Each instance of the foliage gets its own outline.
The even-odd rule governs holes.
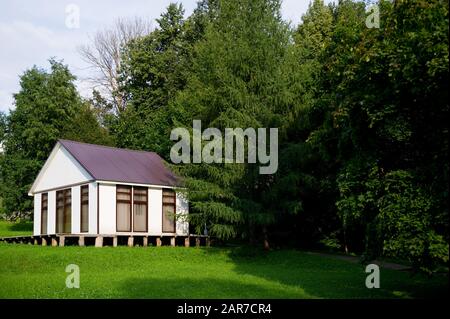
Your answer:
[[[383,254],[410,259],[416,267],[428,271],[434,270],[436,262],[448,262],[448,142],[446,138],[448,110],[448,4],[442,1],[415,1],[379,2],[384,19],[380,29],[369,29],[365,27],[361,18],[364,14],[363,7],[349,1],[344,1],[336,9],[336,18],[332,42],[324,55],[322,85],[324,93],[316,104],[319,108],[326,103],[333,106],[325,110],[331,118],[312,134],[314,143],[323,145],[332,135],[338,144],[335,152],[328,151],[330,158],[334,154],[339,161],[337,180],[340,196],[336,203],[339,216],[342,220],[347,242],[355,249],[362,249],[369,259]],[[364,243],[364,247],[357,247],[358,242]]]
[[[168,161],[171,147],[170,132],[174,127],[186,127],[192,132],[192,120],[202,120],[202,128],[264,128],[277,127],[279,131],[279,168],[274,175],[260,175],[256,164],[203,163],[172,166],[184,179],[190,202],[189,222],[197,233],[207,231],[220,239],[238,238],[283,244],[299,247],[315,248],[325,244],[353,253],[362,253],[367,260],[385,256],[407,260],[418,270],[431,272],[448,260],[448,171],[448,2],[441,0],[393,1],[370,1],[380,7],[380,28],[367,28],[367,1],[343,0],[326,6],[322,0],[313,0],[299,26],[290,26],[280,16],[280,0],[201,0],[191,16],[185,17],[182,5],[171,4],[157,21],[157,28],[145,36],[132,39],[123,48],[117,82],[128,106],[119,115],[109,111],[113,107],[97,93],[89,103],[81,101],[73,84],[74,79],[66,67],[53,61],[51,73],[34,68],[22,76],[21,91],[16,97],[16,110],[0,117],[0,134],[5,152],[0,158],[1,176],[0,188],[4,207],[11,211],[30,211],[31,201],[24,195],[57,138],[63,137],[109,144],[113,141],[117,146],[155,151]],[[108,131],[98,126],[96,117]],[[94,113],[87,103],[94,105]]]
[[[10,215],[15,214],[19,217],[30,212],[32,208],[32,199],[27,194],[31,185],[56,142],[60,138],[69,138],[87,142],[110,143],[106,131],[100,127],[95,117],[90,110],[89,104],[83,103],[74,85],[75,78],[62,63],[52,59],[50,63],[50,72],[34,67],[23,74],[20,80],[21,91],[14,95],[16,108],[9,113],[2,121],[4,129],[2,140],[4,152],[0,158],[0,190],[3,200],[2,204],[6,213]]]
[[[289,31],[287,26],[281,19],[279,1],[218,1],[214,18],[207,26],[204,38],[195,45],[192,66],[187,85],[170,106],[175,116],[175,125],[191,128],[193,119],[201,120],[203,128],[214,127],[224,132],[225,128],[272,127],[281,126],[283,116],[291,106],[294,94],[289,90],[289,78],[286,72],[285,59],[288,53]],[[190,215],[191,220],[200,230],[206,225],[212,235],[222,238],[239,237],[254,239],[270,224],[274,222],[274,212],[264,199],[264,194],[270,186],[271,178],[257,173],[258,166],[254,164],[203,163],[197,164],[183,165],[180,170],[185,179],[192,208]]]

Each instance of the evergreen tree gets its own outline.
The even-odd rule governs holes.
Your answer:
[[[217,128],[223,132],[225,128],[259,128],[282,127],[283,117],[292,106],[294,94],[289,90],[289,74],[285,72],[285,62],[290,33],[288,27],[280,17],[280,1],[257,0],[259,1],[219,1],[216,8],[216,16],[206,29],[205,38],[195,46],[193,65],[186,89],[181,92],[170,106],[174,115],[174,125],[192,127],[192,119],[201,120],[204,128],[210,127]],[[261,235],[267,236],[267,226],[273,222],[275,211],[263,205],[262,196],[270,186],[274,176],[258,175],[258,164],[249,164],[204,163],[180,166],[181,172],[186,178],[192,209],[190,215],[191,223],[197,226],[197,231],[202,231],[205,224],[212,235],[224,238],[239,236],[255,239]]]

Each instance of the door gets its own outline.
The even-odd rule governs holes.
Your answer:
[[[162,232],[166,232],[175,233],[176,231],[176,195],[174,191],[169,189],[163,189],[162,196],[162,208],[163,212],[162,221]]]

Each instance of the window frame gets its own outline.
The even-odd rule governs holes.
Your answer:
[[[41,194],[41,199],[40,216],[41,216],[40,231],[41,235],[47,235],[48,233],[48,194],[47,192]],[[46,216],[45,221],[45,233],[44,230],[44,223],[41,221],[43,221],[44,209],[43,210],[44,204],[44,200],[46,203],[45,212]],[[45,196],[45,201],[44,199]]]
[[[161,229],[162,233],[176,233],[176,194],[175,190],[167,188],[163,188],[162,191],[162,220]],[[174,219],[173,224],[174,224],[173,229],[173,231],[165,231],[164,228],[164,206],[173,206],[174,215]],[[167,196],[166,194],[166,197],[173,197],[173,203],[164,203],[164,197],[165,197],[164,193],[165,191],[167,192],[168,191],[174,194],[172,195],[174,196]]]
[[[129,185],[116,184],[116,232],[132,232],[132,218],[133,210],[132,205],[133,207],[132,201],[133,203],[133,187]],[[118,204],[121,203],[130,204],[129,217],[129,224],[130,229],[128,230],[119,230],[118,219]],[[119,193],[122,194],[126,194],[130,196],[130,200],[119,199],[118,196]],[[130,192],[129,193],[125,192],[120,192],[118,188],[129,188]]]
[[[132,232],[139,232],[144,233],[148,232],[148,187],[138,186],[132,186]],[[145,230],[141,230],[139,231],[135,230],[135,223],[134,225],[135,218],[134,213],[135,215],[135,206],[136,204],[141,205],[145,205]],[[141,190],[145,190],[145,201],[135,201],[135,191],[136,189]]]
[[[72,189],[70,188],[64,188],[66,189],[57,190],[55,196],[55,209],[56,216],[55,221],[55,233],[58,234],[71,234],[72,222],[70,217],[70,232],[64,232],[64,227],[66,220],[66,216],[65,218],[67,208],[70,207],[70,216],[71,218],[72,216]],[[62,218],[63,216],[62,230],[58,228],[59,217],[58,212],[58,193],[62,193],[62,197],[63,203],[62,207],[63,209]],[[67,203],[67,198],[70,198],[70,203]],[[69,193],[69,196],[66,194]]]
[[[80,232],[83,233],[88,233],[89,231],[89,184],[85,185],[81,185],[80,188]],[[84,205],[87,204],[87,229],[85,230],[83,230],[83,205]],[[85,194],[83,193],[83,189],[87,189],[87,193]],[[87,195],[87,199],[83,199],[83,195]]]

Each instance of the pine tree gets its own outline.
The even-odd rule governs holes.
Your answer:
[[[205,38],[195,46],[193,65],[186,89],[181,92],[171,106],[174,117],[174,124],[190,128],[194,119],[201,120],[203,128],[212,127],[222,130],[226,128],[259,128],[282,127],[283,117],[289,110],[294,96],[289,88],[289,75],[284,71],[290,35],[289,29],[280,17],[280,1],[266,0],[248,1],[217,1],[216,16],[206,29]],[[197,231],[203,231],[205,224],[212,235],[222,238],[239,236],[253,239],[267,235],[267,226],[273,222],[275,211],[264,207],[261,197],[270,186],[273,176],[258,175],[258,164],[229,164],[221,163],[207,164],[203,163],[180,166],[180,171],[186,178],[192,209],[190,215],[191,223],[197,226]]]

